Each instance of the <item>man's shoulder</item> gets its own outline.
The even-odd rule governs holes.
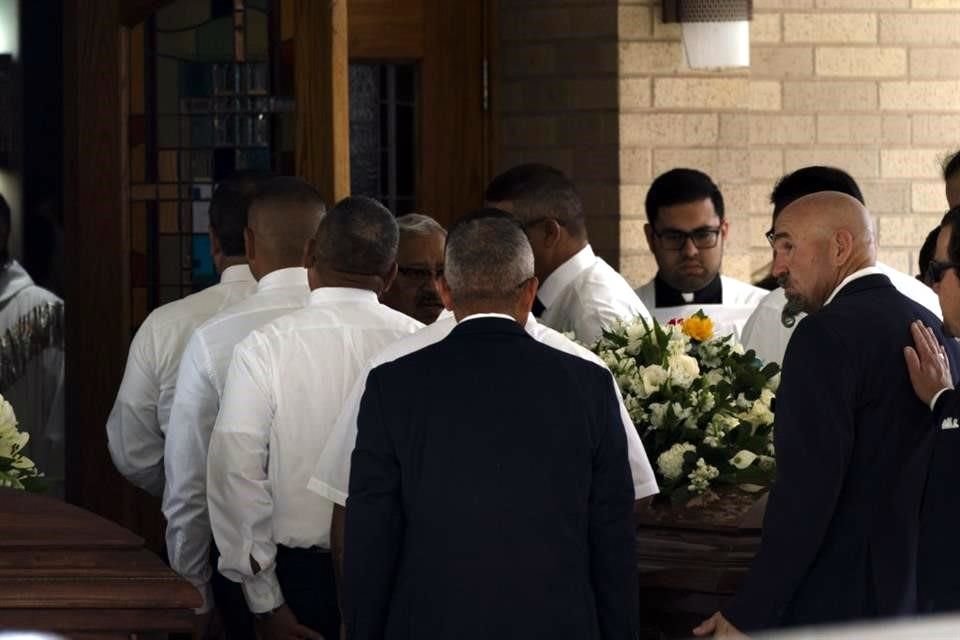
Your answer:
[[[723,292],[723,304],[754,305],[758,305],[767,297],[770,292],[761,288],[735,278],[721,274],[721,280]]]
[[[237,294],[237,287],[242,286],[239,282],[230,284],[216,284],[180,299],[169,302],[156,308],[147,316],[142,325],[156,331],[175,330],[191,330],[199,326],[215,315],[229,308],[230,297]],[[256,283],[246,285],[251,289]],[[243,298],[238,296],[237,303]]]

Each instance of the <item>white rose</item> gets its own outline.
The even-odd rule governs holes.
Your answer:
[[[683,470],[684,454],[688,451],[696,452],[696,446],[686,442],[673,445],[670,449],[660,455],[657,460],[658,467],[665,478],[672,480],[680,477]]]
[[[695,358],[684,354],[677,354],[668,356],[668,371],[671,381],[675,384],[684,388],[688,387],[699,377],[700,373],[699,366]]]
[[[640,379],[642,383],[642,391],[639,392],[641,397],[645,398],[657,392],[660,388],[668,379],[668,373],[661,365],[652,365],[651,366],[643,367],[640,372]]]
[[[715,387],[726,378],[722,369],[713,369],[705,373],[704,376],[705,381],[708,387]]]
[[[648,406],[650,414],[650,423],[654,428],[658,428],[662,427],[665,418],[668,405],[664,403],[652,403]]]

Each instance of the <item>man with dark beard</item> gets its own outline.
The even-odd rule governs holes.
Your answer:
[[[788,342],[796,325],[805,315],[799,307],[790,304],[782,286],[766,295],[748,319],[741,334],[741,340],[746,348],[754,350],[763,361],[782,363]],[[782,210],[801,197],[823,191],[833,191],[845,194],[864,204],[865,200],[858,185],[849,174],[838,168],[823,166],[808,166],[783,176],[776,185],[771,195],[774,226]],[[935,294],[920,281],[878,261],[875,266],[888,277],[896,289],[940,317],[940,307]]]

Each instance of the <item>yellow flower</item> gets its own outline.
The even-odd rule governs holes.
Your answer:
[[[714,329],[712,321],[710,318],[700,313],[698,313],[682,321],[682,331],[692,339],[702,342],[712,338]]]

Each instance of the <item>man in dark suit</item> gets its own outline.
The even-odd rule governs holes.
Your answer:
[[[637,585],[631,512],[634,499],[623,428],[609,373],[600,367],[538,343],[522,329],[537,291],[532,251],[521,226],[506,214],[481,211],[458,222],[449,232],[439,293],[460,323],[444,340],[371,371],[361,404],[346,507],[344,574],[344,618],[349,638],[485,640],[490,638],[629,639],[637,635]]]
[[[921,517],[921,536],[919,563],[919,609],[924,612],[947,612],[960,610],[960,548],[957,537],[960,526],[960,500],[958,495],[960,448],[960,395],[955,389],[955,375],[959,371],[957,342],[953,339],[944,340],[930,326],[915,321],[911,326],[915,346],[904,349],[907,367],[917,398],[932,409],[933,427],[938,435],[928,477]],[[933,258],[927,267],[926,279],[938,294],[944,318],[944,331],[952,337],[960,336],[960,230],[960,207],[954,207],[945,216],[938,232]]]
[[[699,636],[742,637],[741,632],[909,614],[916,610],[916,575],[920,504],[935,433],[929,426],[929,410],[913,396],[901,353],[911,340],[906,326],[917,319],[932,325],[936,317],[898,292],[887,277],[874,268],[876,248],[874,227],[864,206],[846,194],[823,192],[801,197],[781,212],[769,237],[774,249],[773,271],[791,301],[810,315],[796,328],[787,348],[776,408],[775,439],[778,472],[767,504],[760,550],[740,591],[722,610],[693,631]]]

